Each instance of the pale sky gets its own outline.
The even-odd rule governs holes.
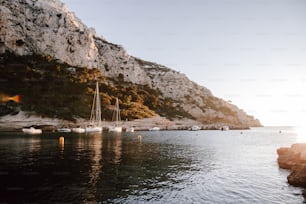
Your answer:
[[[98,35],[102,35],[109,41],[123,46],[129,54],[150,61],[165,65],[173,69],[184,73],[192,80],[210,89],[215,96],[228,100],[260,120],[263,125],[306,125],[306,0],[300,0],[85,0],[63,0],[69,10],[74,12],[87,25],[96,29]]]

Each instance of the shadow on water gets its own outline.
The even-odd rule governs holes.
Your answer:
[[[180,171],[197,171],[197,167],[192,166],[193,158],[186,156],[186,150],[184,146],[148,141],[134,134],[126,135],[105,133],[86,135],[64,134],[64,143],[59,143],[59,134],[53,133],[36,136],[32,136],[20,134],[1,134],[0,145],[0,202],[14,203],[19,202],[42,202],[46,203],[61,202],[79,202],[100,201],[119,202],[129,196],[143,196],[155,189],[172,188],[181,188],[176,184],[187,178],[180,177]]]

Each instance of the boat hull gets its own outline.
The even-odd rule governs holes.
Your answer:
[[[160,128],[158,127],[152,127],[154,128],[150,128],[149,131],[160,131]]]
[[[122,127],[118,127],[120,126],[116,127],[110,128],[110,132],[122,132]]]
[[[60,128],[56,130],[58,131],[56,132],[68,132],[66,133],[71,132],[71,129],[69,128]]]
[[[23,128],[22,131],[27,134],[42,134],[42,130],[41,129],[37,129],[32,127],[30,128]]]
[[[85,132],[87,133],[96,132],[102,132],[102,127],[87,127],[89,128],[85,128]]]
[[[198,131],[202,129],[198,126],[192,126],[190,130],[193,131]]]
[[[72,132],[75,133],[85,133],[85,129],[83,128],[72,128]]]
[[[134,132],[134,128],[132,126],[131,128],[127,128],[126,131],[127,132]]]

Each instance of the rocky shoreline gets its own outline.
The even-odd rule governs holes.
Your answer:
[[[291,147],[282,147],[278,149],[277,150],[278,157],[277,161],[280,168],[287,169],[291,171],[287,178],[289,184],[293,185],[293,186],[306,188],[306,143],[299,143],[291,145]]]
[[[43,129],[43,131],[55,131],[56,129],[64,127],[68,128],[81,127],[85,127],[88,121],[83,119],[78,119],[74,122],[70,121],[53,118],[48,118],[39,116],[25,112],[21,112],[16,115],[9,115],[0,117],[0,131],[19,131],[23,128],[32,126],[38,128]],[[187,130],[191,127],[195,125],[199,127],[204,130],[219,130],[224,124],[214,124],[204,125],[197,121],[189,119],[183,119],[169,120],[165,117],[155,116],[156,117],[139,119],[131,121],[122,121],[123,129],[127,128],[134,127],[135,131],[148,130],[153,127],[158,127],[162,130]],[[107,121],[103,121],[104,130],[113,125],[113,122]],[[230,129],[249,129],[249,127],[234,126],[230,126]]]

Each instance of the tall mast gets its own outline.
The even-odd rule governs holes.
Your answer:
[[[94,95],[94,96],[92,104],[91,114],[90,119],[90,125],[94,125],[95,117],[95,108],[96,94],[96,89]]]
[[[96,99],[96,122],[99,127],[101,126],[101,107],[100,96],[99,89],[98,80],[96,83],[96,96],[97,94]]]
[[[92,107],[90,119],[90,123],[91,125],[95,125],[100,127],[101,125],[101,105],[99,92],[99,88],[98,81],[96,83],[96,90],[95,90],[93,102]]]
[[[116,99],[116,126],[119,126],[119,121],[121,120],[120,116],[119,101],[117,97]]]

